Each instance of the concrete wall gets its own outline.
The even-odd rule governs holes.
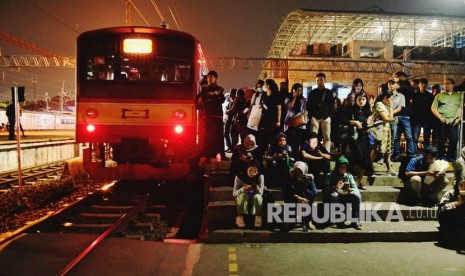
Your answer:
[[[81,151],[81,145],[72,143],[64,144],[62,143],[58,144],[32,143],[25,145],[21,151],[21,158],[22,168],[27,167],[43,165],[49,163],[56,162],[79,156]],[[3,149],[0,152],[0,170],[1,172],[13,170],[17,170],[18,166],[16,145],[9,148]]]

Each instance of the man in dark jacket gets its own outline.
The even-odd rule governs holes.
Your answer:
[[[322,129],[323,141],[324,146],[328,152],[330,152],[331,144],[330,136],[331,134],[331,116],[334,110],[334,98],[332,93],[329,89],[325,88],[326,75],[323,73],[318,73],[316,76],[316,83],[319,86],[308,93],[307,102],[307,110],[309,115],[310,121],[310,131],[318,134],[319,129],[320,125]]]
[[[201,109],[201,115],[203,120],[204,132],[203,155],[209,158],[214,158],[219,153],[223,159],[226,159],[224,150],[223,133],[223,115],[222,104],[225,100],[224,89],[217,84],[218,75],[216,71],[210,71],[207,75],[208,87],[203,87],[198,100],[198,105]]]

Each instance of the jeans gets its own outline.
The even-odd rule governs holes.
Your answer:
[[[341,195],[336,192],[332,192],[330,196],[330,202],[333,203],[341,203],[345,204],[349,203],[352,204],[352,218],[356,221],[358,221],[360,213],[361,197],[360,193],[358,192],[352,192],[348,194],[344,195]]]
[[[396,157],[401,154],[400,145],[400,140],[401,132],[403,133],[405,138],[407,142],[407,156],[413,156],[417,152],[416,147],[413,142],[411,125],[410,124],[410,118],[406,116],[397,116],[394,121],[391,125],[392,137],[393,139],[392,144],[393,152],[392,156]]]
[[[430,144],[431,131],[432,127],[430,123],[431,122],[412,122],[411,124],[413,136],[413,140],[414,146],[418,144],[418,140],[420,135],[421,129],[422,127],[423,129],[423,137],[424,143],[423,141],[424,148],[428,147]],[[416,150],[418,148],[416,146],[415,148]],[[416,151],[415,153],[417,153],[417,150]]]
[[[443,124],[438,126],[438,158],[446,157],[448,162],[453,162],[457,159],[457,155],[458,131],[458,125],[454,126]],[[449,139],[449,143],[448,148],[446,154],[445,147],[445,143],[446,139]]]

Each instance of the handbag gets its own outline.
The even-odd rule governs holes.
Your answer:
[[[384,124],[382,123],[380,124],[375,124],[371,126],[368,128],[368,132],[377,142],[381,142],[383,138],[384,134],[383,132],[384,130]]]
[[[247,123],[247,127],[253,130],[258,131],[258,127],[262,117],[262,109],[261,105],[253,105],[251,109],[250,115]]]
[[[292,117],[289,118],[289,124],[294,127],[299,127],[307,124],[309,120],[308,121],[308,116],[306,112],[302,112],[297,114]]]

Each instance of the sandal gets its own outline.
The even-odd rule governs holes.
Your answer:
[[[386,174],[388,176],[397,176],[398,175],[397,172],[391,171],[387,171]]]

